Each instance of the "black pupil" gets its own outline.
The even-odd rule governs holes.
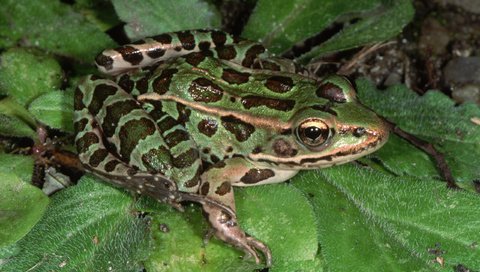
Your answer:
[[[322,132],[320,128],[313,126],[309,126],[311,127],[307,127],[304,132],[304,135],[313,141],[317,139],[320,135],[321,137]]]

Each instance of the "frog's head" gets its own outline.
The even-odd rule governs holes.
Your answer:
[[[339,76],[330,76],[320,82],[316,91],[316,98],[305,102],[305,107],[296,112],[290,121],[290,128],[271,138],[268,144],[259,152],[250,156],[252,160],[269,162],[275,164],[280,168],[294,169],[321,168],[348,162],[373,152],[379,148],[386,142],[389,132],[386,123],[373,112],[358,102],[356,98],[355,90],[348,80]]]

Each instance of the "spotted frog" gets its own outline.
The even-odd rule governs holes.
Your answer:
[[[96,59],[96,65],[105,76],[90,75],[83,80],[76,90],[74,123],[76,132],[75,141],[80,160],[89,171],[109,182],[181,208],[180,202],[188,200],[200,203],[216,237],[242,249],[259,263],[263,254],[267,266],[271,265],[271,252],[264,243],[245,233],[237,222],[233,186],[252,186],[286,181],[302,169],[315,169],[346,163],[377,150],[384,144],[388,136],[386,124],[374,113],[357,102],[354,88],[345,77],[333,75],[320,80],[314,77],[290,60],[271,56],[261,44],[237,38],[220,31],[192,30],[158,35],[116,48],[103,51]]]

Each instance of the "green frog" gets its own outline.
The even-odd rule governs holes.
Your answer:
[[[113,184],[170,204],[181,210],[181,201],[194,201],[200,203],[216,237],[243,250],[259,263],[263,254],[267,266],[271,266],[272,256],[267,245],[244,232],[237,222],[233,186],[253,186],[286,181],[303,169],[316,169],[346,163],[377,150],[385,143],[388,137],[388,127],[378,116],[357,101],[355,90],[346,78],[334,75],[319,79],[311,75],[292,61],[270,55],[261,44],[231,36],[225,32],[213,30],[191,30],[158,35],[114,49],[107,49],[97,56],[96,65],[105,76],[90,75],[83,80],[76,90],[74,123],[76,132],[75,141],[80,160],[90,172]]]

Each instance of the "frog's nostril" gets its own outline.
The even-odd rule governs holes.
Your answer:
[[[366,129],[363,127],[359,127],[357,128],[353,131],[353,135],[356,137],[360,137],[364,135],[366,133]]]

